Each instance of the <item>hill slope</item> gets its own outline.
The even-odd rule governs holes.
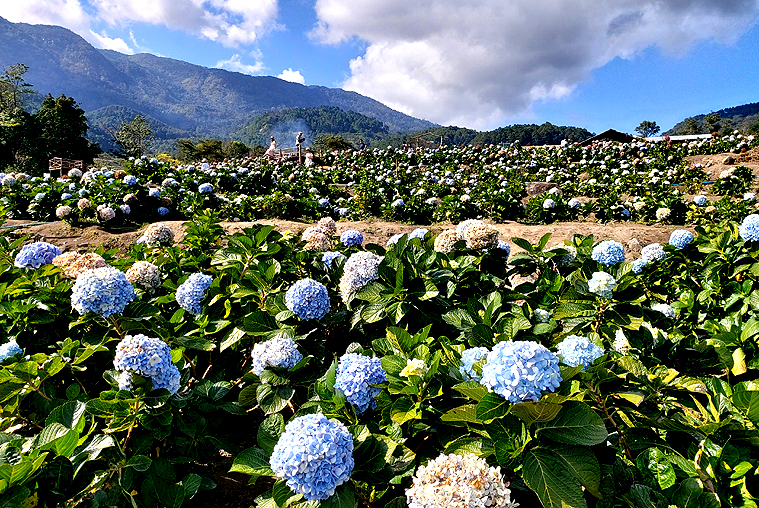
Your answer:
[[[127,55],[113,51],[96,49],[78,35],[62,27],[8,22],[0,17],[0,69],[16,63],[24,63],[30,67],[25,79],[40,93],[56,95],[64,94],[75,98],[87,113],[113,106],[126,108],[157,120],[169,127],[198,137],[209,136],[224,137],[256,116],[272,110],[299,107],[335,106],[344,110],[357,112],[385,123],[391,132],[413,129],[424,129],[435,124],[397,112],[372,99],[353,92],[319,86],[306,86],[272,77],[246,75],[219,69],[208,68],[172,59],[147,54]],[[103,126],[107,128],[119,128],[117,124]]]
[[[715,112],[720,118],[720,123],[723,128],[726,120],[730,120],[730,129],[736,129],[745,133],[751,128],[759,123],[759,102],[722,109]],[[683,120],[662,135],[692,134],[704,133],[708,130],[705,125],[705,119],[708,114],[700,114],[692,117],[695,123],[687,119]]]

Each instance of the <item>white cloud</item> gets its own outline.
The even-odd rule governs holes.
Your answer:
[[[234,54],[230,59],[217,62],[213,67],[224,69],[235,72],[252,75],[260,75],[264,69],[264,65],[262,61],[258,60],[253,64],[246,64],[242,62],[239,54]]]
[[[278,12],[278,0],[90,0],[99,17],[110,25],[118,25],[128,22],[142,22],[180,30],[218,42],[231,47],[253,43],[262,35],[276,26],[275,22]]]
[[[758,20],[759,0],[575,0],[571,2],[552,0],[481,0],[475,3],[450,0],[316,0],[318,23],[310,35],[325,44],[336,44],[356,37],[368,44],[365,54],[350,63],[351,73],[343,87],[370,96],[404,112],[440,123],[485,128],[503,125],[505,118],[526,114],[534,101],[558,99],[566,96],[594,70],[616,57],[631,58],[645,48],[656,46],[669,55],[682,55],[698,42],[709,40],[730,44]]]
[[[98,42],[97,46],[104,49],[108,49],[127,54],[134,54],[134,50],[121,38],[110,38],[103,32],[99,34],[91,30],[90,31],[91,36]]]
[[[294,71],[291,67],[287,69],[282,71],[283,72],[276,77],[286,81],[302,84],[305,84],[305,79],[303,75],[297,70]]]
[[[61,25],[78,32],[89,27],[89,18],[79,0],[28,0],[22,1],[6,0],[0,3],[0,16],[12,22],[19,22],[35,24]]]

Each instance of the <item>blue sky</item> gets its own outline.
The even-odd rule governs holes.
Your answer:
[[[54,24],[70,28],[96,46],[128,53],[148,52],[201,65],[257,75],[271,75],[308,85],[340,87],[367,95],[405,113],[445,125],[489,129],[514,123],[549,123],[581,126],[597,133],[609,127],[631,133],[642,120],[652,120],[666,130],[687,116],[759,101],[759,54],[755,41],[759,40],[759,0],[479,0],[475,3],[450,0],[248,0],[29,0],[0,3],[0,16],[14,22]]]

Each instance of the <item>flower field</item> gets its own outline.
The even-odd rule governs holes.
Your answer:
[[[686,159],[695,153],[748,153],[758,140],[737,136],[669,146],[665,143],[551,148],[450,148],[418,154],[380,151],[335,155],[329,170],[246,161],[188,168],[149,160],[132,160],[124,174],[95,171],[58,180],[4,174],[0,195],[13,217],[47,220],[57,215],[73,224],[123,225],[151,222],[129,249],[79,253],[41,240],[0,238],[0,507],[163,507],[224,506],[223,476],[247,480],[231,505],[267,508],[634,507],[756,507],[759,459],[759,225],[751,171],[740,166],[716,176]],[[536,241],[505,237],[481,218],[549,223],[592,216],[596,220],[628,220],[672,225],[668,242],[649,243],[631,260],[619,242],[577,234],[563,242],[546,235]],[[421,227],[378,244],[366,242],[363,231],[338,229],[338,218],[380,217],[419,223],[446,219],[457,224],[436,234]],[[266,217],[312,218],[312,224],[299,236],[261,224],[227,235],[220,221]],[[526,197],[530,181],[559,182],[562,192]],[[160,218],[187,220],[181,245]]]

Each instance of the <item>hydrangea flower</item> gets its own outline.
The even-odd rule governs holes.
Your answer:
[[[2,362],[9,358],[16,356],[23,356],[23,351],[14,339],[11,339],[10,341],[0,345],[0,362]]]
[[[633,262],[632,269],[633,273],[638,274],[640,274],[645,266],[649,264],[650,261],[646,259],[642,258],[638,259],[637,259]]]
[[[317,203],[319,207],[325,207],[329,206],[329,199],[325,198],[320,198]]]
[[[399,198],[397,199],[395,199],[391,204],[391,206],[395,208],[402,207],[406,204],[405,203],[403,199]]]
[[[107,266],[98,268],[86,270],[78,276],[72,290],[71,303],[73,308],[83,315],[89,312],[94,312],[106,318],[114,314],[123,312],[128,303],[136,298],[134,287],[126,278],[125,274],[116,268]]]
[[[176,300],[180,307],[193,314],[198,316],[202,311],[202,301],[205,296],[205,292],[210,286],[213,280],[213,277],[200,273],[196,273],[189,276],[176,290]]]
[[[103,207],[98,210],[98,214],[101,220],[106,221],[106,222],[111,220],[115,218],[116,214],[114,209],[110,207]]]
[[[456,226],[456,232],[459,238],[462,239],[464,238],[464,235],[467,229],[472,226],[483,226],[486,224],[482,221],[477,219],[468,219],[463,221]]]
[[[289,288],[285,295],[285,301],[287,308],[300,318],[304,320],[320,319],[326,315],[330,309],[330,304],[328,291],[326,287],[321,283],[309,278],[305,278],[298,281]]]
[[[61,194],[61,201],[69,199],[73,196],[69,193],[65,192]]]
[[[555,208],[556,204],[556,203],[553,199],[549,198],[545,199],[542,205],[543,209],[549,210]]]
[[[66,205],[62,205],[62,206],[57,207],[55,213],[57,217],[61,219],[71,214],[72,210],[71,206]]]
[[[324,251],[330,249],[330,242],[328,237],[322,228],[317,226],[313,226],[306,228],[302,235],[302,240],[307,242],[303,249],[307,250]]]
[[[126,272],[126,278],[133,284],[141,287],[146,290],[150,290],[155,289],[161,286],[160,270],[156,265],[147,261],[136,261]]]
[[[651,306],[651,310],[657,311],[669,318],[675,318],[675,310],[669,305],[665,303],[659,303]]]
[[[143,234],[137,241],[137,243],[144,243],[150,247],[157,247],[164,244],[169,245],[174,241],[174,231],[168,226],[160,222],[151,224],[147,227]]]
[[[658,208],[655,213],[656,218],[658,221],[662,221],[667,219],[669,218],[671,214],[671,210],[669,208],[661,207],[663,208]]]
[[[167,208],[162,206],[163,207],[159,207],[157,210],[158,215],[163,217],[164,216],[168,215],[170,212],[171,211]]]
[[[15,185],[16,183],[16,179],[11,175],[7,175],[3,177],[1,182],[3,186],[9,187]]]
[[[739,233],[741,237],[744,241],[759,241],[759,214],[751,214],[744,218],[740,227],[739,228]]]
[[[612,348],[619,353],[625,354],[629,351],[631,347],[627,338],[622,330],[623,329],[617,329],[615,333],[615,338],[613,343]]]
[[[90,269],[101,268],[107,266],[104,258],[96,253],[90,253],[80,254],[76,252],[67,252],[53,259],[53,264],[62,268],[67,277],[76,279],[83,272]]]
[[[588,282],[588,291],[607,299],[612,299],[613,291],[617,284],[616,279],[611,274],[604,272],[594,272],[591,278]]]
[[[744,201],[752,202],[756,201],[756,194],[752,192],[746,192],[748,193],[744,193],[743,198]]]
[[[571,245],[560,244],[551,247],[546,250],[548,251],[552,251],[560,249],[566,251],[566,254],[552,258],[558,266],[567,266],[576,260],[577,254],[577,249]]]
[[[120,210],[123,214],[128,215],[131,213],[131,208],[130,206],[126,204],[123,204],[119,206]]]
[[[213,188],[212,184],[208,183],[204,183],[198,186],[198,192],[201,194],[209,194],[213,192]]]
[[[698,206],[705,206],[708,202],[706,197],[703,195],[695,195],[693,199],[693,203]]]
[[[332,251],[326,251],[322,256],[322,261],[326,266],[327,268],[331,268],[333,261],[339,258],[345,258],[345,255],[340,252]]]
[[[592,251],[592,259],[607,266],[611,266],[623,262],[625,257],[624,248],[621,243],[611,240],[604,240],[595,246]]]
[[[160,189],[156,188],[150,188],[148,193],[149,197],[155,198],[159,198],[161,197],[161,193]]]
[[[604,354],[604,350],[590,341],[587,337],[574,335],[570,335],[561,342],[558,347],[558,355],[565,364],[574,367],[579,365],[583,365],[583,370],[587,369],[595,360]]]
[[[467,244],[467,248],[479,250],[496,248],[498,245],[498,238],[499,234],[496,228],[487,224],[475,224],[465,229],[463,237]]]
[[[359,415],[368,409],[376,407],[375,397],[381,392],[380,388],[372,386],[387,381],[387,375],[382,367],[380,358],[373,358],[354,353],[347,353],[340,358],[337,370],[334,388],[344,394],[349,403],[353,405]]]
[[[669,244],[679,249],[683,249],[689,245],[693,241],[694,237],[692,233],[686,230],[678,229],[672,232],[669,239]]]
[[[404,377],[409,378],[410,376],[414,376],[423,377],[428,370],[427,366],[423,360],[419,359],[407,359],[407,365],[403,368],[399,374],[400,377]]]
[[[487,356],[490,350],[484,347],[475,347],[464,350],[461,357],[461,363],[459,370],[464,380],[469,380],[480,381],[481,377],[474,369],[474,364]]]
[[[32,268],[36,269],[45,264],[51,263],[54,258],[61,254],[61,250],[55,245],[45,242],[40,241],[24,245],[14,259],[14,266],[21,268]]]
[[[291,338],[285,337],[277,337],[267,341],[255,344],[251,354],[252,362],[252,370],[256,375],[260,375],[267,367],[275,367],[291,369],[303,358],[295,343]]]
[[[386,243],[386,247],[389,247],[396,244],[404,234],[405,233],[400,233],[392,236],[388,239]]]
[[[540,399],[543,391],[556,391],[562,379],[559,367],[558,357],[543,346],[535,342],[527,341],[505,341],[495,345],[492,351],[488,353],[487,361],[482,370],[482,378],[479,382],[487,388],[514,403],[530,400],[536,401]]]
[[[419,467],[412,481],[412,485],[406,492],[408,508],[450,508],[454,507],[471,508],[513,508],[519,505],[511,501],[510,492],[505,483],[499,467],[490,467],[484,459],[470,453],[465,455],[443,454]]]
[[[425,228],[416,228],[408,236],[409,240],[414,238],[423,239],[424,239],[425,235],[429,232],[429,230]]]
[[[533,314],[537,322],[542,323],[547,323],[550,319],[550,312],[546,310],[540,308],[536,308],[533,312]]]
[[[342,300],[347,303],[355,292],[375,279],[379,276],[378,269],[383,257],[377,255],[370,252],[362,251],[351,254],[351,255],[345,263],[343,273],[339,283]]]
[[[434,241],[434,250],[441,253],[448,254],[454,250],[454,244],[462,239],[460,237],[455,229],[448,229],[439,234]]]
[[[175,394],[180,386],[180,372],[171,360],[171,351],[168,345],[160,339],[148,337],[142,334],[133,335],[128,335],[116,346],[116,354],[113,361],[115,369],[129,374],[120,376],[119,383],[120,389],[131,389],[132,385],[131,373],[135,373],[141,376],[151,379],[153,389],[167,389],[171,394]]]
[[[350,229],[343,232],[340,237],[340,241],[342,242],[345,247],[361,246],[363,242],[363,235],[359,231]]]
[[[653,262],[660,261],[666,258],[666,254],[664,250],[662,245],[658,243],[654,243],[647,245],[641,249],[641,257],[649,262]]]
[[[567,204],[569,208],[578,208],[583,204],[576,198],[571,198],[568,202]]]
[[[317,222],[317,226],[322,229],[324,233],[328,235],[332,235],[336,234],[336,222],[330,217],[323,217]]]
[[[274,448],[270,461],[271,468],[278,477],[284,479],[287,485],[295,492],[302,495],[309,501],[324,500],[333,495],[337,487],[349,480],[354,466],[353,454],[353,437],[343,423],[328,420],[322,413],[314,413],[294,418],[288,423]]]
[[[137,178],[133,175],[126,175],[122,180],[125,185],[132,186],[137,184]]]

